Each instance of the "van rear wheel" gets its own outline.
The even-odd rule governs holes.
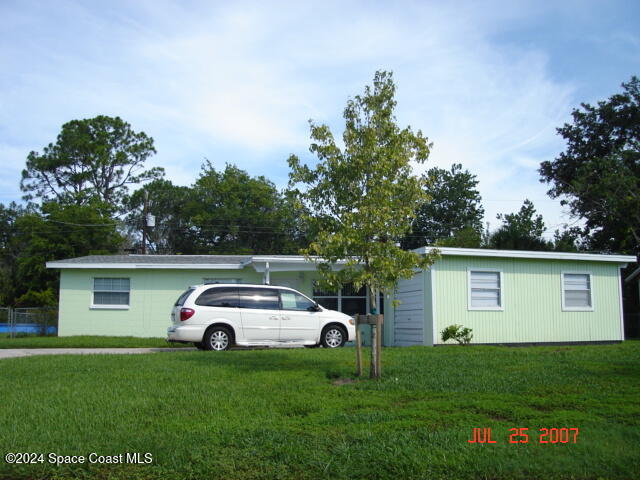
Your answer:
[[[204,349],[207,350],[221,351],[228,350],[232,344],[232,336],[229,330],[224,327],[213,327],[207,331],[203,340]]]

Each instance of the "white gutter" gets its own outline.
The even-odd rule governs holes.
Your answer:
[[[627,255],[590,254],[586,253],[558,252],[531,251],[517,250],[502,250],[444,247],[421,247],[412,251],[423,254],[434,250],[438,250],[442,256],[459,256],[482,257],[507,258],[541,259],[550,260],[567,260],[590,261],[599,261],[619,263],[631,263],[636,261],[636,257]]]
[[[151,264],[141,263],[137,264],[131,263],[74,263],[66,262],[52,261],[46,263],[46,268],[65,269],[174,269],[221,270],[239,270],[244,268],[247,263],[221,264]]]

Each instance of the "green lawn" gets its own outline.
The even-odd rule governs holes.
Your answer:
[[[610,346],[508,348],[504,347],[386,348],[383,353],[384,378],[380,381],[363,380],[353,383],[337,381],[352,376],[353,349],[309,349],[208,352],[193,351],[121,356],[49,356],[1,360],[0,452],[52,452],[62,455],[114,455],[127,452],[152,453],[151,465],[11,465],[0,462],[0,478],[191,479],[348,479],[459,479],[630,479],[640,473],[640,341]],[[577,443],[539,444],[537,432],[540,427],[579,428]],[[496,444],[469,444],[472,427],[491,427]],[[528,427],[532,437],[529,444],[508,444],[511,427]]]
[[[168,343],[162,338],[113,337],[103,336],[79,336],[59,337],[51,336],[47,337],[37,336],[21,336],[14,338],[9,338],[6,334],[0,337],[0,349],[19,348],[129,348],[146,347],[150,348],[173,347],[194,347],[190,344]]]

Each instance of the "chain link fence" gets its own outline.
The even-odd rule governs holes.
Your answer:
[[[40,307],[20,308],[0,307],[0,335],[7,336],[11,338],[30,335],[37,336],[56,336],[58,331],[58,309],[51,307]]]

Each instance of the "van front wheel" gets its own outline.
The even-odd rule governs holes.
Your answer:
[[[333,348],[342,347],[346,343],[347,339],[347,334],[345,329],[336,325],[332,325],[325,328],[323,331],[321,339],[322,346],[325,348]]]

